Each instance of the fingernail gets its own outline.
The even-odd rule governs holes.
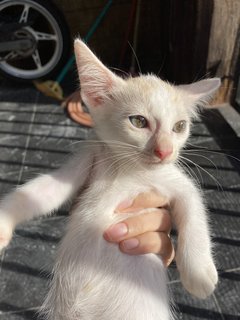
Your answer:
[[[137,248],[139,245],[139,240],[135,238],[131,239],[130,239],[123,241],[122,246],[123,244],[124,249],[129,250],[131,250]]]
[[[129,200],[125,200],[118,205],[116,209],[117,213],[119,211],[122,211],[132,206],[133,202],[133,200],[127,199]]]
[[[108,240],[116,240],[122,237],[128,233],[128,228],[126,224],[124,223],[119,223],[117,224],[112,226],[104,233],[105,237],[107,237]]]

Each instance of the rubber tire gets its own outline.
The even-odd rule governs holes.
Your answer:
[[[54,68],[48,73],[47,73],[43,76],[37,78],[27,79],[18,77],[13,75],[6,72],[0,68],[0,74],[9,79],[14,80],[18,82],[30,83],[34,80],[39,80],[54,79],[62,69],[63,67],[66,63],[70,56],[71,49],[72,45],[70,33],[67,23],[63,14],[59,9],[52,1],[48,0],[30,0],[31,2],[35,2],[39,4],[47,10],[55,19],[58,25],[62,35],[63,45],[62,53],[58,62]],[[1,3],[3,1],[0,1],[0,5]]]

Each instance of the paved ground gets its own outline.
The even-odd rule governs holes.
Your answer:
[[[240,319],[240,197],[240,163],[234,157],[240,158],[240,140],[236,133],[229,125],[218,110],[204,113],[202,122],[195,122],[190,148],[194,150],[189,158],[199,165],[195,169],[191,162],[188,163],[191,174],[197,177],[203,186],[209,208],[213,239],[215,243],[216,257],[220,278],[218,287],[214,294],[208,299],[203,301],[193,298],[183,289],[174,265],[169,268],[170,286],[176,302],[176,308],[179,315],[178,319],[191,320],[206,319],[235,320]],[[0,84],[0,195],[4,194],[15,186],[40,173],[59,166],[69,152],[75,148],[74,142],[80,139],[86,139],[89,133],[88,129],[77,125],[67,118],[62,109],[53,100],[44,97],[31,87],[15,86],[3,80]],[[13,241],[0,260],[0,320],[10,320],[35,319],[35,314],[42,302],[46,292],[57,244],[62,235],[67,217],[67,208],[61,210],[53,216],[33,221],[17,227]],[[232,114],[230,109],[225,109],[225,116]],[[235,115],[232,120],[236,124],[240,123]]]

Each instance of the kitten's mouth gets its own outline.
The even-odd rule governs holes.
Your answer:
[[[153,164],[158,164],[163,165],[164,164],[168,164],[174,161],[171,160],[169,159],[166,159],[162,160],[153,162]]]
[[[154,166],[166,164],[173,162],[171,161],[173,160],[167,159],[162,160],[158,158],[154,159],[155,158],[151,158],[145,161],[148,165],[154,165]]]

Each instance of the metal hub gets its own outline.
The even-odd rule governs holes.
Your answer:
[[[31,46],[27,46],[24,48],[19,49],[21,50],[17,50],[17,52],[19,56],[18,58],[26,57],[31,56],[36,49],[37,47],[37,41],[32,32],[30,27],[25,27],[25,28],[18,30],[14,33],[14,37],[13,38],[17,40],[29,40],[31,44]]]

